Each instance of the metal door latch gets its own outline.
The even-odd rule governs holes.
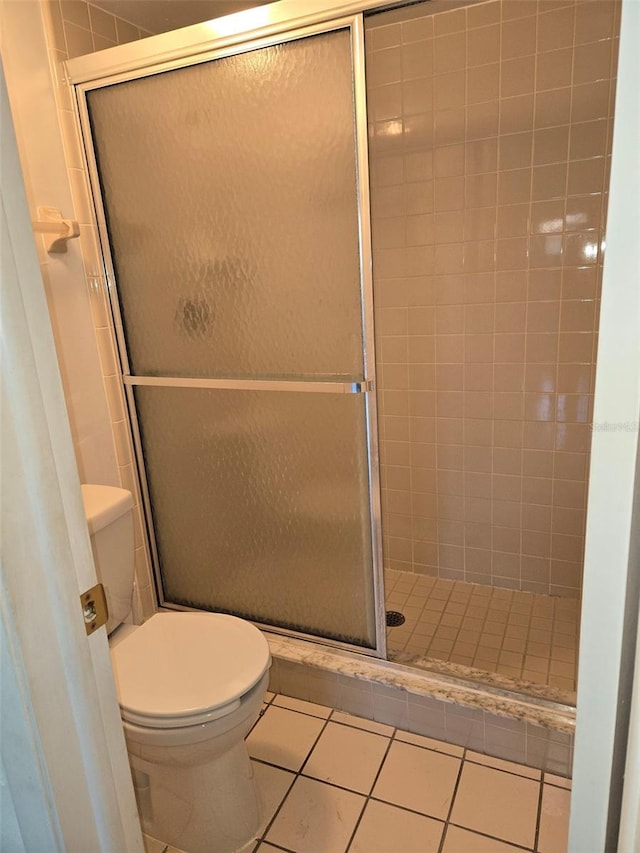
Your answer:
[[[96,630],[107,623],[108,619],[108,608],[103,585],[99,583],[94,586],[80,595],[80,601],[87,635],[92,634]]]

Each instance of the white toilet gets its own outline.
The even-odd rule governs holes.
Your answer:
[[[265,637],[251,624],[232,616],[202,612],[157,613],[139,627],[130,624],[133,586],[133,540],[132,495],[126,490],[107,486],[87,485],[81,486],[97,573],[106,590],[109,612],[107,628],[122,718],[143,829],[147,834],[188,853],[232,853],[250,840],[259,825],[258,803],[244,738],[259,714],[268,684],[270,653]]]

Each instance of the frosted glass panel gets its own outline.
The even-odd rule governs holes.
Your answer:
[[[167,376],[361,378],[363,373],[354,115],[350,34],[343,29],[98,89],[88,93],[89,109],[132,374]]]
[[[371,544],[364,402],[362,395],[354,395],[137,387],[135,391],[152,505],[164,595],[168,602],[232,613],[262,622],[370,647],[375,647]]]

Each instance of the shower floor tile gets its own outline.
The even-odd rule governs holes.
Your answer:
[[[575,702],[579,620],[579,602],[575,599],[548,596],[443,579],[400,571],[385,571],[386,608],[404,613],[406,620],[401,626],[387,628],[388,657],[398,662],[491,682],[523,692],[534,693],[570,703]]]

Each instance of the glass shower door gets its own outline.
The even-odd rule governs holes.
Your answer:
[[[329,30],[311,29],[191,61],[160,71],[152,68],[82,86],[84,120],[103,241],[108,250],[115,320],[142,477],[161,604],[233,613],[264,624],[385,653],[377,495],[366,158],[361,22],[352,18]]]

